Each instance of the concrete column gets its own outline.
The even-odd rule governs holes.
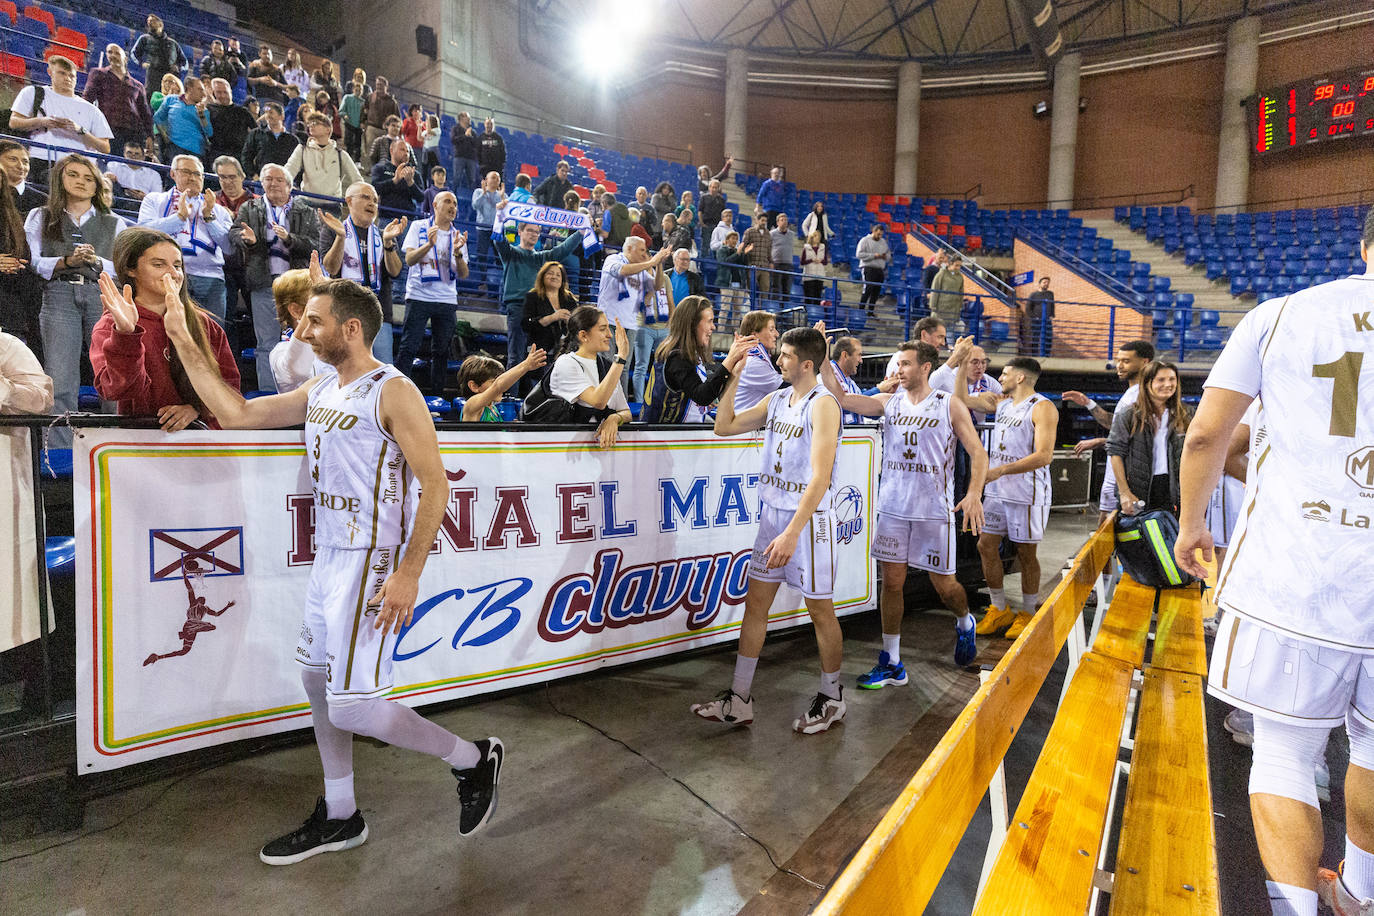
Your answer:
[[[1079,111],[1081,54],[1073,52],[1064,55],[1055,65],[1051,118],[1052,116],[1048,174],[1048,207],[1053,208],[1068,208],[1072,206],[1076,160],[1076,136]]]
[[[733,48],[727,51],[725,75],[724,156],[747,159],[748,53],[745,49]]]
[[[919,139],[919,116],[922,67],[918,61],[907,61],[900,65],[897,76],[897,107],[896,114],[894,178],[893,193],[900,195],[914,195],[917,187],[917,170]]]
[[[1260,18],[1252,16],[1235,21],[1228,29],[1218,155],[1215,203],[1219,212],[1233,212],[1247,203],[1250,159],[1248,123],[1242,100],[1256,92],[1259,48]]]

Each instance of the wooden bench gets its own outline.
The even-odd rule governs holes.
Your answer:
[[[1202,597],[1197,588],[1155,592],[1124,577],[1107,607],[1100,606],[1090,649],[1075,658],[1074,641],[1082,642],[1081,611],[1112,546],[1111,519],[1088,540],[1044,605],[814,910],[817,914],[923,913],[988,785],[992,790],[994,832],[975,914],[1081,913],[1097,903],[1097,891],[1110,892],[1112,914],[1219,913],[1219,900],[1203,706]],[[1071,665],[1061,705],[1013,818],[1006,819],[1004,788],[999,794],[1001,760],[1061,647],[1069,644]],[[1119,779],[1128,777],[1115,863],[1106,864]]]

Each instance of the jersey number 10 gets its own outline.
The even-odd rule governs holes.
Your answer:
[[[1332,404],[1328,435],[1352,438],[1356,435],[1357,407],[1359,391],[1358,384],[1364,353],[1360,352],[1346,352],[1342,357],[1330,363],[1315,365],[1312,371],[1313,377],[1333,379]]]

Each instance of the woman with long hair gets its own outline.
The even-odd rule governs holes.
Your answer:
[[[800,260],[803,278],[802,284],[805,302],[812,305],[819,304],[826,277],[826,269],[829,263],[828,247],[819,229],[807,233]]]
[[[1122,512],[1129,515],[1144,511],[1160,509],[1176,512],[1180,494],[1179,464],[1185,435],[1192,415],[1182,403],[1178,372],[1174,364],[1156,360],[1147,365],[1140,378],[1138,401],[1114,417],[1107,444],[1107,451],[1118,485]]]
[[[828,243],[835,233],[831,230],[824,203],[818,200],[813,205],[812,209],[803,220],[801,228],[804,236],[808,238],[815,232],[821,232],[823,243]]]
[[[528,373],[544,366],[547,359],[547,352],[536,346],[531,346],[527,358],[508,370],[496,359],[483,355],[468,356],[460,367],[457,380],[459,389],[465,397],[460,419],[464,422],[500,422],[504,420],[494,406],[504,393]]]
[[[321,89],[313,94],[313,107],[315,112],[322,114],[329,118],[331,122],[331,138],[337,141],[342,140],[342,122],[338,108],[328,91]]]
[[[567,284],[567,272],[559,261],[548,261],[540,269],[531,288],[527,293],[523,305],[523,316],[522,323],[528,342],[550,353],[558,353],[567,330],[567,321],[579,304],[577,298]]]
[[[322,59],[319,68],[314,71],[311,76],[311,91],[323,90],[328,92],[332,100],[336,105],[340,102],[342,91],[338,77],[335,73],[332,61],[328,59]]]
[[[694,195],[692,191],[682,191],[679,204],[674,211],[679,223],[683,223],[683,216],[684,212],[690,213],[689,222],[693,224],[696,222],[697,210],[694,201]]]
[[[599,419],[598,440],[601,448],[611,448],[615,443],[620,425],[629,422],[632,417],[624,391],[620,384],[630,353],[629,337],[618,319],[612,334],[606,314],[598,308],[584,305],[575,309],[568,318],[568,331],[563,350],[550,371],[549,386],[551,393],[573,404],[574,410]],[[603,378],[596,356],[611,349],[612,338],[616,347],[616,356]]]
[[[39,316],[42,299],[41,287],[35,274],[29,268],[31,251],[24,230],[24,221],[17,204],[17,193],[4,170],[0,168],[0,327],[20,338],[41,359],[41,335],[39,331]]]
[[[757,341],[751,337],[736,337],[727,357],[719,364],[715,363],[710,342],[715,329],[713,304],[704,296],[690,295],[676,305],[669,319],[668,335],[653,354],[654,364],[650,369],[644,419],[649,422],[678,423],[701,423],[710,421],[709,410],[724,390],[732,373]]]
[[[102,273],[97,281],[105,313],[95,327],[90,352],[96,387],[104,399],[118,401],[120,415],[157,416],[164,431],[179,431],[198,419],[219,428],[195,390],[165,330],[164,317],[169,310],[180,309],[197,347],[219,370],[221,379],[236,391],[241,379],[224,331],[209,313],[196,306],[189,297],[180,247],[170,235],[145,227],[133,227],[119,234],[113,252],[115,280]]]
[[[297,86],[301,98],[308,98],[311,90],[310,75],[303,65],[301,55],[298,49],[292,48],[286,52],[285,63],[282,70],[285,83]]]

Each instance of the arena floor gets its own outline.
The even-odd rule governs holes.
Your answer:
[[[81,833],[33,835],[14,821],[2,827],[0,909],[7,913],[294,912],[649,914],[805,914],[837,871],[977,687],[977,673],[953,668],[951,619],[943,610],[907,614],[902,653],[912,675],[909,686],[870,693],[850,689],[876,658],[879,632],[876,612],[845,620],[846,721],[822,736],[797,737],[790,720],[815,689],[817,656],[808,630],[769,639],[755,684],[757,719],[751,728],[727,729],[692,718],[687,707],[729,683],[734,646],[553,684],[436,713],[435,720],[469,738],[498,734],[509,748],[497,817],[471,841],[458,839],[455,786],[446,766],[413,753],[359,741],[355,753],[357,793],[371,832],[364,847],[285,868],[268,868],[256,858],[261,843],[300,824],[321,792],[318,757],[309,741],[91,801]],[[1220,725],[1226,709],[1209,700],[1209,731],[1225,913],[1265,912],[1263,881],[1254,849],[1244,791],[1249,751],[1232,743]],[[973,902],[989,825],[986,803],[977,815],[928,912],[967,914]],[[1052,718],[1064,673],[1061,658],[1006,758],[1009,789],[1014,805]],[[1054,513],[1040,557],[1047,576],[1056,574],[1092,529],[1096,513]],[[1333,804],[1328,821],[1328,849],[1339,857],[1344,735],[1332,739]],[[994,660],[1009,644],[986,642],[981,661]],[[1016,601],[1020,583],[1012,576],[1006,590]]]

